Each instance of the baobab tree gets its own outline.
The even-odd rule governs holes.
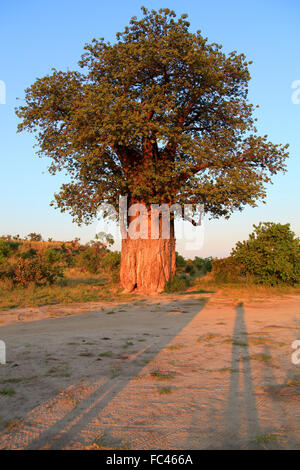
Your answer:
[[[96,217],[99,204],[106,202],[117,208],[119,195],[128,197],[128,207],[134,203],[167,205],[180,204],[204,204],[205,212],[214,217],[229,217],[234,210],[242,210],[246,205],[254,206],[266,196],[265,186],[273,175],[285,169],[284,162],[288,155],[286,145],[272,144],[266,136],[259,136],[255,127],[254,106],[248,102],[247,95],[250,76],[246,57],[236,52],[225,54],[219,44],[209,44],[199,31],[191,33],[186,14],[177,18],[175,12],[168,9],[150,11],[143,7],[141,18],[133,17],[123,32],[117,33],[113,44],[97,38],[86,46],[77,71],[62,71],[52,70],[51,74],[39,79],[25,91],[25,104],[16,110],[21,121],[17,129],[36,133],[40,155],[51,157],[50,172],[67,171],[69,179],[55,196],[54,205],[62,211],[69,211],[77,223],[89,223]],[[175,273],[175,250],[174,217],[171,217],[170,238],[134,239],[128,236],[122,240],[121,283],[128,292],[134,289],[155,292],[161,291]]]

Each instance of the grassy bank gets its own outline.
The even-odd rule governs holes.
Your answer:
[[[0,310],[6,310],[18,307],[25,307],[46,305],[60,303],[87,302],[106,300],[112,300],[120,296],[120,288],[101,275],[87,273],[83,273],[75,269],[71,269],[65,271],[64,279],[52,285],[36,286],[38,285],[30,285],[26,287],[18,286],[0,285]]]

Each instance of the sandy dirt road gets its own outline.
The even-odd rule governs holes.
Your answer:
[[[292,363],[292,342],[300,337],[300,307],[299,296],[287,296],[281,299],[254,299],[244,305],[219,297],[169,295],[154,299],[119,305],[103,306],[92,312],[64,316],[69,307],[65,307],[61,316],[57,305],[57,317],[34,321],[20,321],[0,327],[0,339],[5,341],[7,349],[7,365],[0,365],[0,449],[257,449],[300,449],[300,366]]]

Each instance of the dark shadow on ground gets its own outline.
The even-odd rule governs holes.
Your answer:
[[[243,306],[236,306],[236,316],[232,340],[232,348],[231,371],[228,400],[224,426],[225,436],[224,448],[229,449],[239,449],[245,447],[245,443],[241,436],[247,427],[248,442],[251,442],[260,432],[256,402],[253,386],[253,382],[249,350],[249,343],[247,329],[244,317],[245,313]]]
[[[67,447],[88,424],[143,368],[147,361],[151,361],[204,307],[205,300],[196,299],[172,300],[168,303],[147,304],[140,302],[119,305],[109,309],[61,318],[55,318],[0,327],[0,337],[6,342],[8,363],[4,370],[0,369],[0,381],[12,379],[16,374],[16,364],[20,375],[26,374],[34,377],[39,369],[39,377],[33,379],[29,390],[15,383],[16,394],[4,400],[11,409],[20,410],[25,421],[20,427],[11,430],[11,438],[0,434],[0,448],[8,449],[12,448],[37,449],[45,448],[58,449]],[[32,430],[25,416],[33,410],[26,403],[26,396],[34,396],[36,404],[33,408],[56,396],[63,390],[84,380],[94,382],[102,377],[106,380],[89,397],[81,401],[61,418],[54,416],[47,422],[47,418]],[[49,364],[44,365],[45,360],[66,361],[68,348],[73,346],[75,351],[70,366],[70,376],[64,376],[58,387],[55,382],[55,376],[49,376]],[[113,363],[117,370],[120,364],[120,371],[116,373],[111,372],[105,358],[89,357],[88,351],[94,352],[93,342],[100,348],[113,351]],[[28,352],[34,351],[34,346],[40,351],[39,368]],[[113,349],[122,336],[128,338],[121,348],[119,344],[118,351]],[[169,312],[183,309],[181,314],[173,315]],[[76,364],[81,367],[82,373],[77,371]],[[85,358],[81,349],[86,346]],[[54,362],[54,372],[58,362]],[[26,350],[28,344],[33,347]],[[185,308],[187,301],[190,308]],[[82,353],[78,355],[79,347]],[[131,342],[135,344],[127,346]]]

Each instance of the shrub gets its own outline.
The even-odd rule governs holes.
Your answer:
[[[191,275],[195,274],[195,269],[193,265],[191,260],[188,260],[187,264],[185,268],[185,272]]]
[[[120,279],[120,275],[119,270],[113,270],[111,276],[112,282],[115,284],[119,283]]]
[[[187,278],[183,277],[179,277],[181,278],[175,276],[171,281],[167,282],[165,288],[165,292],[169,293],[183,291],[189,286],[189,282]]]
[[[254,230],[247,241],[239,242],[233,250],[231,256],[242,268],[245,274],[249,274],[255,277],[256,282],[267,285],[275,285],[281,283],[295,284],[300,281],[300,241],[290,229],[290,224],[284,224],[268,222],[254,225]]]
[[[32,248],[30,248],[30,249],[20,254],[20,257],[23,259],[30,259],[34,258],[37,254],[37,250]]]
[[[0,263],[3,259],[8,258],[15,252],[16,252],[20,244],[19,242],[11,241],[6,241],[2,239],[0,239]]]
[[[175,252],[176,258],[176,267],[185,267],[186,265],[186,261],[183,256],[179,255],[179,253],[177,252]]]
[[[38,285],[47,284],[52,284],[56,281],[63,276],[61,268],[57,266],[53,267],[41,256],[38,256],[32,259],[24,259],[20,258],[17,263],[13,270],[13,278],[14,282],[26,286],[30,284],[30,283],[34,283]]]
[[[85,269],[91,273],[97,273],[98,270],[100,266],[100,258],[98,253],[91,247],[83,248],[83,252],[82,250],[77,257],[76,262],[77,266],[85,268]]]
[[[61,252],[57,249],[51,248],[47,248],[45,251],[44,255],[47,262],[52,265],[60,261],[61,259]]]
[[[212,271],[214,278],[216,282],[224,283],[231,282],[236,282],[240,281],[242,276],[243,276],[242,267],[235,259],[231,257],[220,259],[214,259],[212,262]]]
[[[5,281],[7,280],[12,281],[15,279],[14,268],[8,261],[2,261],[0,264],[0,280],[4,280]]]
[[[193,259],[193,264],[197,271],[201,272],[202,274],[206,274],[206,273],[211,271],[212,269],[212,259],[211,257],[205,258],[195,257],[194,261]]]
[[[111,251],[113,252],[108,252],[103,259],[104,264],[112,269],[116,268],[120,265],[121,261],[121,253],[117,251]]]
[[[176,252],[176,267],[179,268],[178,271],[183,271],[191,276],[204,275],[212,270],[212,257],[205,258],[195,257],[195,260],[187,259],[187,260]]]
[[[184,269],[185,273],[186,273],[193,277],[204,275],[212,269],[212,258],[205,258],[195,257],[195,259],[194,260],[188,259],[189,260],[184,260],[185,262]]]

